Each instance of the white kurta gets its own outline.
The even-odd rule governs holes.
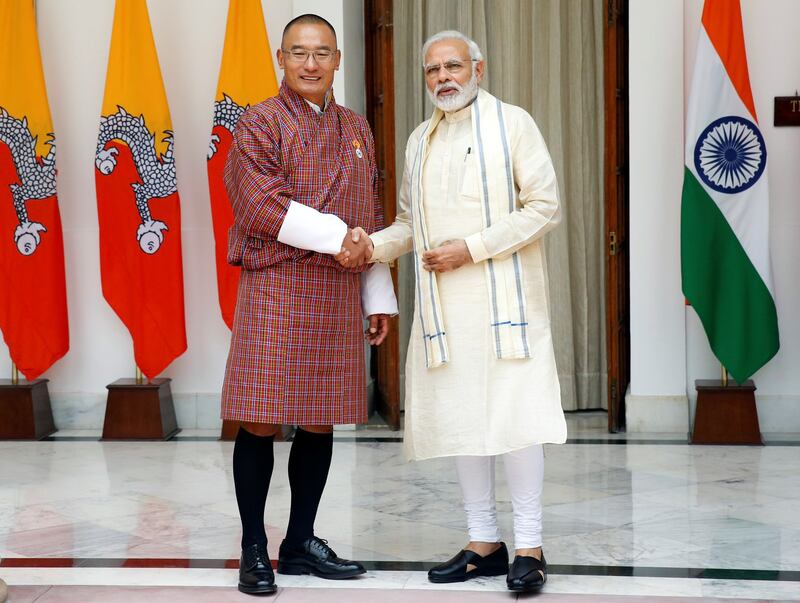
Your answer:
[[[540,241],[537,237],[519,250],[525,277],[523,284],[529,318],[533,357],[526,359],[500,359],[495,358],[484,258],[453,271],[437,274],[438,287],[450,352],[450,361],[443,366],[427,369],[418,312],[414,316],[406,364],[405,447],[407,458],[416,459],[457,455],[496,455],[545,442],[562,443],[567,437],[550,331],[546,276]],[[471,107],[446,115],[431,135],[423,169],[423,192],[428,232],[431,248],[453,239],[467,239],[474,257],[476,238],[482,254],[492,255],[492,249],[520,245],[531,233],[519,232],[520,241],[491,241],[491,235],[482,237],[483,230],[479,161],[472,146]],[[549,155],[531,118],[521,110],[512,114],[507,128],[512,134],[512,157],[517,194],[525,194],[525,183],[537,178],[524,172],[544,160],[550,167]],[[375,247],[373,259],[386,262],[412,249],[409,207],[409,152],[400,194],[398,218],[392,226],[372,236]],[[421,131],[419,127],[409,139],[408,149],[416,148]]]

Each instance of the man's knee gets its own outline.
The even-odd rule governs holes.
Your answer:
[[[241,422],[241,428],[252,434],[263,437],[275,436],[280,432],[280,425],[278,425],[265,423]]]
[[[300,428],[301,429],[308,432],[320,434],[332,433],[333,429],[333,425],[301,425]]]

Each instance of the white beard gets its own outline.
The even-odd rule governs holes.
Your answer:
[[[477,72],[473,69],[472,75],[468,83],[463,87],[455,82],[450,82],[443,84],[437,84],[436,88],[432,91],[426,87],[427,93],[432,103],[441,110],[448,113],[457,111],[467,106],[477,96],[478,90]],[[457,94],[444,97],[438,97],[437,93],[445,89],[454,89],[458,91]]]

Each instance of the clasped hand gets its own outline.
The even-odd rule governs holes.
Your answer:
[[[372,242],[366,232],[360,226],[349,230],[343,241],[341,251],[333,257],[344,267],[351,268],[360,267],[371,259],[373,248]]]
[[[430,272],[444,272],[454,270],[472,261],[472,257],[466,244],[463,239],[446,241],[437,247],[424,252],[422,256],[423,268]]]
[[[334,257],[343,267],[359,267],[370,260],[374,247],[367,233],[361,227],[349,230],[343,241],[341,251]],[[368,317],[368,325],[364,335],[369,345],[380,345],[385,339],[388,333],[390,325],[390,316],[386,314],[373,314]]]

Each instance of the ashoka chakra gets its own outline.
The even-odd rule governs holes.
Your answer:
[[[717,119],[708,125],[699,137],[695,146],[694,159],[696,171],[705,184],[717,192],[732,194],[742,192],[754,184],[759,179],[765,168],[767,155],[764,140],[757,126],[747,119],[737,116],[728,116]]]

